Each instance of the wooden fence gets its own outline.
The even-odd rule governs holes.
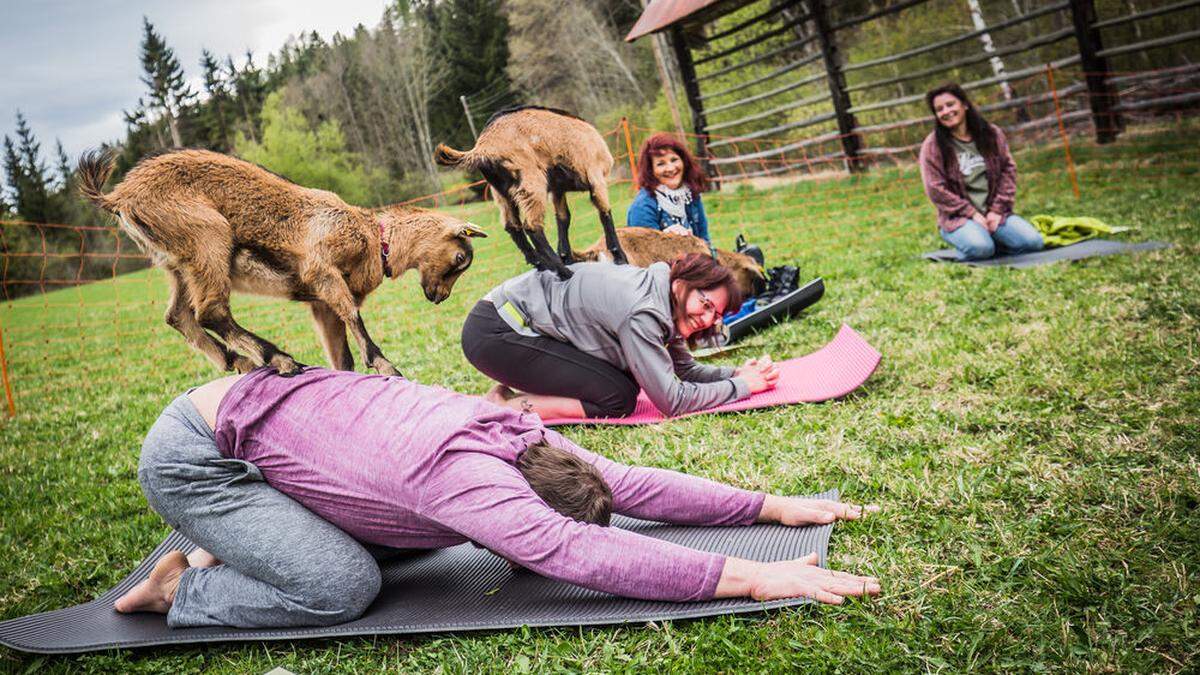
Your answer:
[[[886,18],[903,19],[932,0],[897,0],[884,7],[857,16],[839,17],[834,0],[780,0],[769,2],[722,1],[667,28],[692,116],[697,153],[717,183],[799,170],[833,159],[850,172],[865,169],[873,160],[912,148],[912,143],[895,145],[899,130],[931,123],[927,111],[914,115],[913,105],[923,106],[923,93],[882,94],[890,89],[917,85],[1007,58],[1029,63],[1022,67],[961,83],[968,92],[996,86],[1003,89],[1004,99],[980,106],[985,111],[1022,111],[1059,99],[1059,109],[1032,120],[1023,113],[1012,126],[1027,131],[1079,122],[1089,122],[1099,143],[1111,142],[1123,131],[1126,112],[1197,103],[1200,97],[1194,90],[1180,96],[1169,87],[1137,88],[1133,99],[1121,96],[1121,87],[1134,83],[1110,67],[1112,58],[1161,49],[1200,39],[1195,18],[1200,0],[1185,0],[1111,18],[1098,18],[1094,0],[1057,0],[986,26],[980,17],[974,29],[895,53],[849,62],[840,46],[854,29],[856,42],[865,39],[864,29]],[[1105,44],[1105,31],[1167,15],[1182,17],[1168,34],[1125,44]],[[1014,84],[1044,79],[1047,69],[1060,71],[1059,86],[1028,95],[1013,94]],[[1195,69],[1188,66],[1160,70],[1164,79],[1197,76]],[[1009,33],[1023,27],[1024,39],[996,46],[991,37]],[[984,40],[985,49],[955,56],[954,47],[974,40]],[[1067,97],[1086,99],[1087,112],[1061,109]],[[775,166],[747,170],[747,165],[779,158]],[[887,76],[870,76],[884,66],[893,68]],[[794,153],[811,149],[817,154],[795,158]],[[867,137],[883,137],[871,148]],[[913,66],[918,58],[932,65]]]

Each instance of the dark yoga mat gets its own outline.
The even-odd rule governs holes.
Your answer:
[[[820,300],[825,290],[823,279],[818,277],[793,291],[776,299],[768,305],[727,324],[728,334],[728,344],[734,343],[746,336],[760,329],[780,322],[796,314]]]
[[[933,261],[961,263],[972,266],[1006,266],[1016,268],[1026,268],[1066,260],[1077,260],[1090,257],[1127,253],[1137,251],[1159,249],[1169,247],[1169,243],[1158,241],[1131,243],[1102,239],[1090,239],[1076,244],[1029,253],[1013,255],[999,255],[989,259],[966,261],[958,260],[956,251],[952,249],[942,249],[924,254],[925,258]]]
[[[505,561],[468,543],[383,563],[383,589],[363,618],[331,627],[279,629],[241,629],[224,627],[168,629],[163,614],[120,615],[111,608],[113,600],[147,577],[155,561],[172,549],[192,550],[195,546],[174,532],[129,576],[98,599],[82,605],[0,622],[0,644],[23,651],[43,653],[74,653],[106,649],[228,641],[281,640],[379,634],[403,634],[516,628],[520,626],[566,626],[619,624],[753,612],[811,602],[802,598],[763,602],[740,598],[688,603],[635,600],[600,593],[524,571],[512,574]],[[693,548],[762,561],[794,559],[816,551],[824,567],[832,525],[792,528],[775,525],[740,527],[695,527],[668,525],[615,516],[612,524]],[[836,500],[836,489],[817,496]]]

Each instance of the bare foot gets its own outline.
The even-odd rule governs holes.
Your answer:
[[[508,400],[514,396],[515,392],[511,389],[503,384],[498,383],[490,388],[484,396],[484,399],[494,404],[507,407]]]
[[[197,548],[191,553],[187,555],[188,566],[200,568],[212,567],[223,563],[214,555],[203,549]]]
[[[120,613],[142,612],[167,613],[173,602],[181,574],[189,566],[187,558],[182,551],[175,550],[168,553],[157,562],[147,579],[136,586],[123,596],[115,601],[114,608]]]

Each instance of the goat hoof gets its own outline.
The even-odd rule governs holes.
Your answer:
[[[380,375],[389,376],[395,376],[402,377],[402,374],[391,364],[385,361],[384,361],[374,366],[374,370]]]
[[[612,253],[613,263],[620,265],[624,265],[629,264],[628,258],[623,251],[618,249],[617,251],[613,251]]]
[[[246,374],[257,368],[258,364],[254,363],[250,358],[240,354],[235,354],[226,369],[241,374]]]
[[[556,270],[559,278],[564,281],[569,279],[573,277],[573,272],[569,269],[564,266]]]
[[[298,363],[291,357],[285,354],[277,354],[270,360],[270,365],[276,370],[279,375],[286,377],[292,376],[298,374],[304,366]]]

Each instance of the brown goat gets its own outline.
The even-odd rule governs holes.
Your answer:
[[[603,138],[590,123],[563,111],[535,106],[523,106],[503,110],[492,116],[470,151],[462,152],[439,143],[434,154],[437,164],[479,171],[490,185],[507,231],[529,264],[541,270],[553,269],[564,279],[572,275],[566,265],[573,261],[569,239],[570,215],[565,193],[571,191],[588,191],[600,218],[611,259],[622,264],[627,261],[616,237],[608,196],[607,176],[613,165],[613,158]],[[553,199],[558,233],[557,255],[546,239],[543,227],[547,195]]]
[[[641,267],[645,267],[655,262],[672,262],[680,257],[692,253],[711,254],[708,245],[700,237],[671,234],[649,228],[639,227],[624,227],[617,231],[620,246],[627,254],[630,264]],[[752,298],[761,291],[765,283],[765,274],[757,261],[745,254],[717,249],[718,262],[732,272],[745,298]],[[610,261],[606,254],[605,243],[602,239],[584,251],[575,253],[579,259],[589,261]]]
[[[242,372],[267,364],[286,376],[300,370],[295,360],[272,343],[243,328],[233,319],[229,304],[231,290],[288,298],[308,303],[331,366],[352,371],[353,359],[346,338],[346,329],[355,337],[366,364],[380,374],[399,374],[367,333],[359,308],[384,277],[397,278],[410,269],[419,269],[425,297],[436,304],[448,297],[457,278],[470,266],[474,253],[469,238],[487,236],[472,224],[432,211],[396,206],[368,209],[348,205],[332,192],[300,187],[256,165],[224,155],[202,150],[177,150],[142,160],[109,194],[102,189],[113,168],[112,156],[97,152],[85,153],[77,167],[81,193],[98,207],[116,216],[124,230],[166,271],[172,292],[165,320],[220,368]]]

